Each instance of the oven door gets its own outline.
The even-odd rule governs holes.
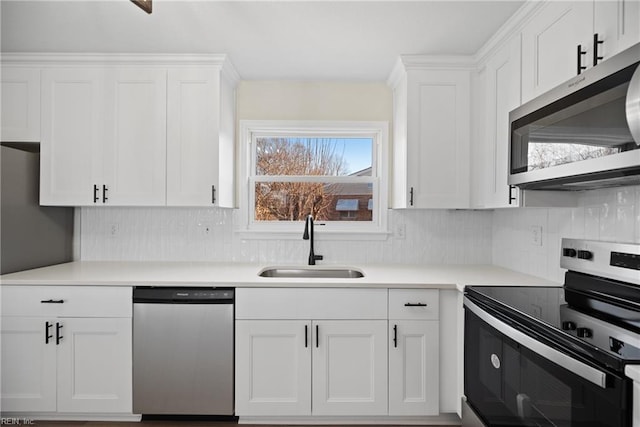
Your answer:
[[[590,366],[531,338],[522,332],[494,317],[469,300],[465,298],[465,353],[464,362],[465,376],[464,385],[467,402],[484,424],[490,426],[618,426],[631,427],[631,389],[628,378]]]

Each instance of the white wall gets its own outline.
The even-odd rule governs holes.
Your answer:
[[[640,186],[630,186],[613,189],[592,190],[580,193],[578,207],[573,208],[523,209],[512,209],[496,210],[493,215],[493,260],[494,264],[562,283],[564,271],[559,266],[561,238],[566,237],[598,240],[640,243]],[[542,246],[533,245],[531,238],[532,226],[542,226]]]

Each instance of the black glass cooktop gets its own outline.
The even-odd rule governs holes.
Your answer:
[[[631,300],[631,305],[617,304],[606,302],[595,293],[584,291],[588,288],[581,279],[578,292],[572,288],[570,279],[564,287],[526,287],[516,286],[508,287],[474,286],[466,288],[465,292],[468,299],[495,317],[546,344],[587,362],[621,371],[626,363],[640,363],[640,326],[637,331],[635,323],[640,317],[640,310],[635,311],[634,303],[639,302]],[[603,305],[607,305],[602,312],[597,310]],[[621,312],[624,318],[620,319],[616,317]]]

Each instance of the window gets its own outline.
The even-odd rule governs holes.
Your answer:
[[[371,233],[386,233],[386,207],[387,203],[386,162],[388,126],[386,122],[293,122],[271,121],[241,121],[242,165],[241,207],[243,226],[241,231],[281,233],[301,233],[302,223],[310,213],[318,223],[324,223],[322,234]]]

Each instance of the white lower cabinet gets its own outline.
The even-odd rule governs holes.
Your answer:
[[[440,370],[439,355],[440,350],[439,327],[439,291],[431,289],[389,289],[389,416],[417,416],[438,415],[440,411],[440,403],[439,399],[440,387],[439,374]]]
[[[437,415],[439,411],[439,365],[438,361],[439,343],[439,322],[435,321],[411,320],[389,320],[389,333],[391,344],[389,351],[389,415],[407,415],[411,416],[424,415]]]
[[[240,418],[309,417],[426,416],[439,415],[439,299],[437,290],[283,288],[259,289],[237,288],[236,293],[236,413]]]
[[[1,404],[3,413],[132,414],[132,341],[131,288],[94,288],[95,296],[88,287],[40,287],[17,286],[2,288],[3,317],[0,329],[1,349]],[[85,310],[95,313],[96,318],[85,314]],[[21,311],[22,315],[15,315],[15,311]]]
[[[327,321],[312,322],[314,331],[312,381],[312,406],[314,415],[387,415],[387,320],[373,320]]]
[[[236,325],[236,414],[242,416],[298,416],[319,415],[387,415],[387,369],[386,320],[365,321],[361,320],[342,321],[338,320],[308,321],[296,320],[237,320]]]
[[[311,415],[311,322],[299,320],[236,320],[236,414],[247,415],[279,416],[284,414],[291,415]]]

